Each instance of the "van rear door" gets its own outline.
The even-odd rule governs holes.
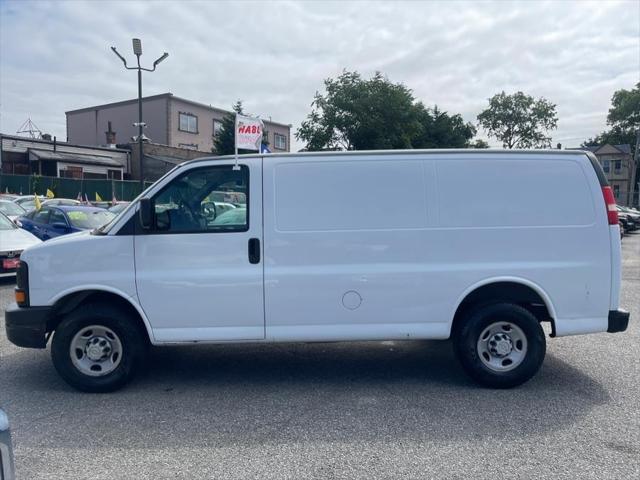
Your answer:
[[[240,170],[233,170],[233,163],[218,161],[192,165],[171,180],[152,197],[155,213],[154,226],[149,230],[138,232],[135,237],[136,284],[139,301],[148,318],[157,342],[221,341],[232,340],[255,340],[264,338],[263,270],[262,261],[262,158],[243,159]],[[233,204],[233,207],[218,208],[215,204]]]

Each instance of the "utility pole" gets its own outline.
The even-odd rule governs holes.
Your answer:
[[[170,55],[165,51],[161,57],[154,61],[152,69],[144,68],[140,65],[140,57],[142,53],[141,39],[134,38],[132,40],[133,52],[137,59],[137,67],[129,67],[124,57],[119,54],[115,47],[112,46],[111,49],[121,60],[127,70],[137,70],[138,74],[138,122],[132,124],[138,127],[138,134],[135,138],[138,144],[139,152],[140,183],[141,191],[144,191],[144,170],[143,147],[144,138],[143,130],[147,125],[143,122],[142,107],[142,70],[150,72],[154,72],[158,64],[167,58]]]

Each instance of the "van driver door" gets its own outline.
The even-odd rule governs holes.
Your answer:
[[[137,292],[140,304],[148,317],[156,342],[178,342],[255,340],[264,338],[263,268],[262,253],[262,158],[244,159],[239,169],[234,169],[232,162],[208,162],[189,166],[151,198],[155,213],[152,229],[137,232],[135,238],[135,260]]]

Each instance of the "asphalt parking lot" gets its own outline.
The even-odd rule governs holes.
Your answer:
[[[77,393],[55,374],[48,351],[21,349],[9,344],[4,333],[4,320],[0,313],[0,403],[12,421],[18,479],[222,478],[365,478],[640,478],[640,233],[623,240],[623,279],[621,305],[633,314],[628,332],[549,339],[547,356],[541,372],[530,382],[515,390],[501,391],[478,388],[467,379],[456,362],[448,342],[389,342],[375,343],[205,346],[154,349],[147,372],[119,393],[94,395]],[[0,280],[0,312],[12,299],[13,281]]]

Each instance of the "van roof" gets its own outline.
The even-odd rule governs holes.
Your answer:
[[[340,156],[351,157],[392,154],[415,155],[419,154],[438,155],[446,154],[453,155],[469,154],[476,155],[507,155],[507,154],[524,156],[529,155],[566,156],[571,157],[586,156],[596,172],[600,185],[604,187],[609,185],[601,166],[594,153],[588,150],[574,149],[570,150],[548,149],[470,149],[410,149],[386,150],[331,151],[297,152],[255,153],[238,155],[239,159],[246,158],[273,157],[271,158]],[[226,155],[224,156],[207,156],[189,160],[178,165],[177,168],[195,163],[214,160],[233,160],[235,155]]]
[[[328,156],[364,156],[392,154],[484,154],[514,154],[529,155],[533,154],[540,155],[563,155],[567,156],[588,155],[592,153],[587,150],[531,149],[514,150],[502,149],[408,149],[386,150],[365,150],[343,151],[317,151],[262,153],[239,154],[238,158],[275,157],[297,157],[301,156],[305,157]],[[201,157],[183,162],[183,165],[206,160],[223,160],[234,159],[235,155],[229,155],[219,156],[213,155],[211,156]]]

